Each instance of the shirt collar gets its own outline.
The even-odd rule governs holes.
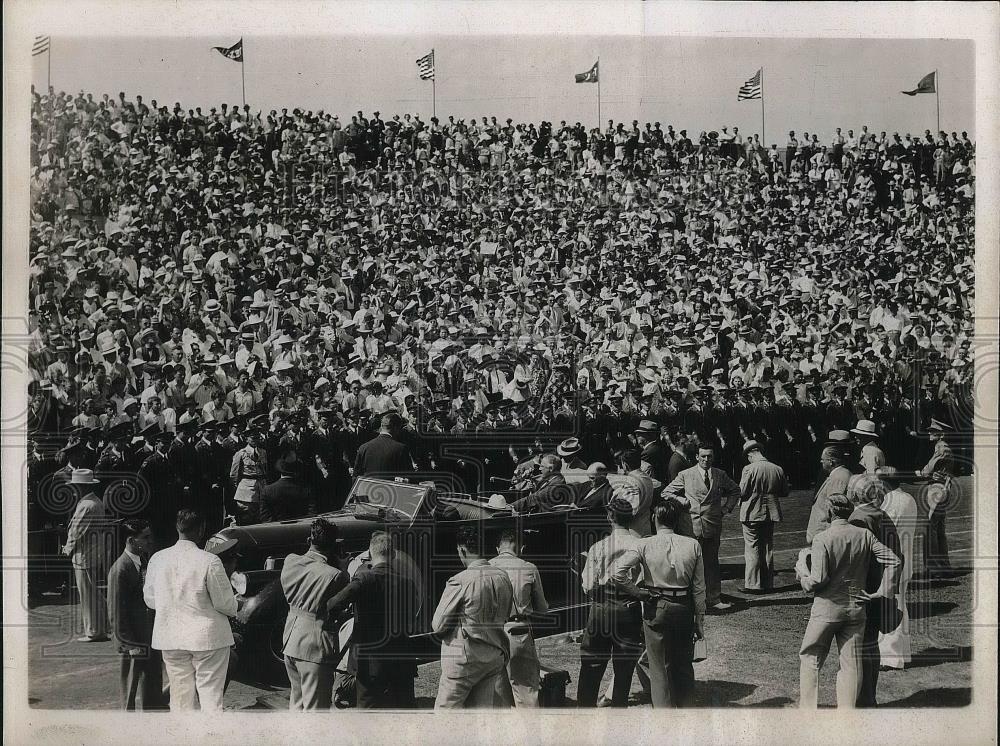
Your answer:
[[[134,553],[127,548],[123,551],[133,562],[137,569],[141,569],[142,561],[140,556]]]

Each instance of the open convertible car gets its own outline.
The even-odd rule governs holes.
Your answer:
[[[430,632],[430,619],[447,579],[462,569],[454,541],[459,527],[472,524],[487,535],[487,546],[492,546],[502,529],[515,527],[523,548],[522,556],[538,566],[551,611],[531,621],[538,636],[581,627],[586,604],[574,566],[581,555],[609,530],[604,512],[577,508],[569,504],[534,513],[518,514],[501,507],[492,507],[488,496],[444,491],[448,486],[430,481],[417,483],[364,477],[356,480],[343,509],[322,515],[338,525],[345,557],[351,559],[366,551],[373,531],[388,530],[423,599],[415,620],[414,654],[423,660],[433,660],[439,649]],[[232,578],[240,610],[233,624],[237,642],[237,678],[246,681],[281,683],[285,675],[281,652],[283,627],[288,608],[278,579],[286,555],[306,551],[312,517],[222,529],[208,540],[207,546],[230,539],[237,539],[238,564]],[[570,503],[574,485],[586,481],[586,473],[564,473],[568,483],[566,501]]]

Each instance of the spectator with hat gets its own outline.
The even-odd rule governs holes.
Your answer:
[[[886,458],[878,444],[879,436],[876,423],[870,420],[861,419],[850,431],[857,438],[861,448],[859,462],[866,472],[873,473],[880,468],[886,466]]]
[[[934,445],[932,457],[920,470],[920,474],[932,479],[932,486],[927,489],[927,497],[929,522],[927,532],[926,551],[926,566],[930,573],[946,573],[951,571],[947,534],[945,522],[951,486],[951,478],[955,472],[955,463],[952,450],[946,440],[946,435],[952,428],[941,421],[932,418],[928,430],[928,437]]]
[[[105,601],[98,587],[98,581],[108,563],[111,537],[110,527],[103,502],[95,491],[100,483],[91,469],[75,468],[72,472],[67,483],[76,498],[76,504],[67,529],[67,538],[61,552],[71,560],[75,582],[80,598],[80,608],[83,636],[78,638],[77,642],[100,642],[108,639]]]

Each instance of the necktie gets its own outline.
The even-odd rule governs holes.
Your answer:
[[[704,478],[708,491],[712,490],[711,489],[710,472],[706,469],[704,472]]]

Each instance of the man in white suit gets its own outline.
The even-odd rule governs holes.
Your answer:
[[[699,448],[696,465],[680,472],[677,476],[663,491],[663,498],[674,498],[689,508],[693,533],[702,548],[708,608],[717,611],[729,609],[732,605],[721,600],[721,573],[719,563],[719,552],[722,520],[725,513],[731,512],[741,497],[740,487],[721,469],[713,467],[715,449],[710,445],[703,445]]]
[[[76,584],[79,592],[84,635],[78,638],[78,642],[97,642],[107,640],[107,617],[105,603],[97,586],[97,578],[106,566],[110,548],[111,536],[103,502],[93,491],[99,483],[90,469],[73,469],[69,483],[76,492],[80,496],[67,530],[67,539],[62,553],[71,559]]]
[[[228,618],[236,615],[237,603],[220,557],[199,548],[205,534],[205,519],[193,510],[178,511],[176,526],[179,538],[176,544],[153,555],[149,562],[144,587],[144,598],[148,607],[156,611],[151,647],[161,650],[170,686],[170,707],[172,711],[195,709],[195,694],[203,711],[222,711],[223,694],[231,647],[235,643]]]

